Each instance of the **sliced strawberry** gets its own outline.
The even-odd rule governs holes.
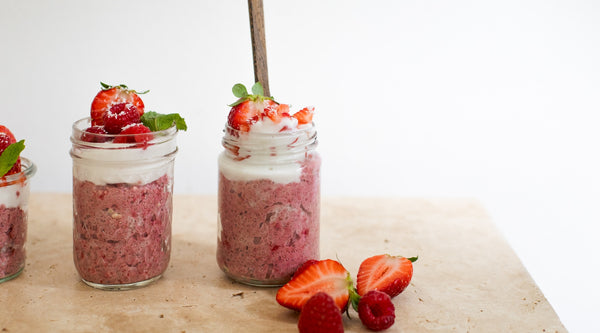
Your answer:
[[[140,116],[144,113],[144,104],[142,100],[138,95],[146,93],[148,91],[140,92],[129,89],[124,85],[114,86],[110,86],[102,83],[102,90],[98,92],[93,101],[92,101],[90,114],[93,126],[103,125],[103,118],[105,113],[109,111],[114,104],[123,103],[127,103],[135,106]]]
[[[314,259],[310,259],[302,264],[295,272],[292,277],[297,276],[307,269],[309,267],[314,264],[319,262],[319,261]]]
[[[357,292],[361,296],[372,290],[377,290],[385,293],[392,297],[398,295],[407,287],[411,280],[413,272],[413,267],[412,263],[418,258],[407,258],[399,256],[393,256],[385,254],[371,257],[364,260],[360,265],[357,278]]]
[[[276,297],[277,302],[283,306],[295,310],[300,311],[304,305],[312,296],[318,292],[324,292],[331,296],[341,312],[347,308],[349,296],[349,289],[352,288],[352,280],[347,270],[337,261],[327,259],[321,260],[309,266],[303,271],[296,275],[286,284],[278,290]]]
[[[270,105],[265,106],[263,114],[277,124],[277,123],[281,122],[282,118],[287,116],[288,118],[289,116],[289,105],[285,104],[278,104],[272,101],[264,101],[267,102],[271,102]]]
[[[306,107],[296,113],[292,116],[298,120],[298,125],[308,124],[312,122],[312,120],[314,112],[314,107]]]
[[[252,124],[253,124],[269,114],[274,117],[276,116],[276,105],[279,104],[275,102],[272,97],[263,96],[263,89],[258,81],[252,88],[253,94],[249,94],[245,86],[241,84],[237,84],[233,86],[232,91],[238,100],[232,104],[228,105],[232,107],[228,116],[228,125],[233,128],[241,131],[248,132]]]
[[[259,109],[257,103],[251,100],[247,100],[237,105],[232,107],[228,117],[228,122],[229,126],[238,130],[246,132],[250,130],[250,126],[258,121],[259,117],[262,112],[262,109]]]

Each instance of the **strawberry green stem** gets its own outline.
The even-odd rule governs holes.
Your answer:
[[[346,279],[347,283],[347,287],[349,292],[349,301],[348,301],[352,306],[353,309],[358,312],[358,304],[361,297],[357,292],[350,274],[348,274]],[[349,319],[350,317],[351,319],[350,314],[348,307],[346,309],[346,313]]]

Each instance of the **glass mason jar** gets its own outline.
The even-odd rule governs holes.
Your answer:
[[[242,283],[257,286],[279,286],[287,283],[299,266],[309,259],[319,259],[320,173],[321,158],[315,150],[317,145],[317,131],[312,123],[299,129],[272,134],[244,132],[226,126],[222,143],[225,149],[219,156],[217,261],[220,268],[232,279]]]
[[[37,169],[35,164],[25,158],[21,157],[21,164],[22,172],[5,176],[0,178],[0,283],[7,281],[16,277],[21,273],[25,265],[26,251],[25,246],[27,231],[28,211],[29,189],[30,178],[34,175]]]
[[[108,290],[125,290],[144,286],[160,278],[169,264],[171,247],[172,201],[174,160],[177,150],[176,138],[177,130],[174,126],[169,129],[152,133],[152,139],[144,143],[116,143],[111,140],[124,141],[125,135],[94,134],[83,131],[90,126],[90,118],[85,118],[74,123],[71,136],[72,148],[70,152],[73,162],[73,253],[75,266],[83,281],[92,287]]]

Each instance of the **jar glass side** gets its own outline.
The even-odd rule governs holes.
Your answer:
[[[288,133],[278,133],[275,140],[269,138],[261,144],[249,144],[242,138],[229,136],[231,132],[226,129],[224,144],[225,150],[219,157],[217,261],[221,269],[232,279],[247,284],[258,286],[277,286],[285,284],[299,266],[309,259],[319,259],[320,173],[321,157],[316,151],[316,131],[312,128]]]
[[[74,130],[71,154],[73,161],[73,254],[75,266],[82,280],[89,285],[100,289],[113,290],[125,290],[144,286],[160,278],[167,268],[170,259],[171,243],[172,207],[174,159],[177,149],[175,140],[176,130],[168,135],[154,139],[143,145],[133,143],[123,147],[113,143],[111,138],[104,142],[93,142],[81,141]]]
[[[10,280],[20,275],[25,266],[26,254],[26,240],[28,221],[29,188],[30,182],[30,178],[36,173],[37,169],[36,165],[26,158],[21,157],[22,172],[0,178],[0,283]]]

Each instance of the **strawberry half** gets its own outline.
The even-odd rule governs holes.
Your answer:
[[[228,125],[233,128],[242,131],[247,132],[250,130],[250,126],[258,121],[264,116],[277,117],[277,107],[278,103],[274,101],[272,97],[263,96],[264,92],[261,84],[258,82],[252,86],[252,94],[248,94],[246,87],[242,84],[237,84],[233,86],[232,91],[235,97],[239,97],[237,101],[229,105],[232,107],[228,116]]]
[[[412,262],[416,261],[418,257],[408,258],[384,254],[371,257],[364,260],[360,265],[357,278],[357,292],[361,296],[372,290],[377,290],[385,293],[392,297],[396,296],[402,292],[408,285],[412,279],[413,269]]]
[[[349,273],[342,264],[333,260],[327,259],[318,261],[307,267],[302,271],[298,273],[286,284],[278,290],[276,297],[277,302],[283,306],[295,310],[300,311],[306,302],[314,295],[319,292],[324,292],[331,296],[340,311],[344,311],[347,307],[349,296],[349,290],[353,284]]]
[[[137,110],[140,116],[144,113],[144,104],[142,100],[138,95],[147,93],[148,91],[139,92],[130,89],[125,85],[111,86],[101,82],[102,90],[98,92],[93,101],[92,101],[90,114],[92,121],[92,126],[98,126],[104,124],[103,118],[106,112],[108,112],[113,105],[120,103],[126,103],[134,106]]]
[[[251,125],[259,120],[259,116],[262,112],[256,102],[248,100],[241,103],[233,107],[232,108],[228,116],[228,123],[231,127],[241,131],[248,132]]]

